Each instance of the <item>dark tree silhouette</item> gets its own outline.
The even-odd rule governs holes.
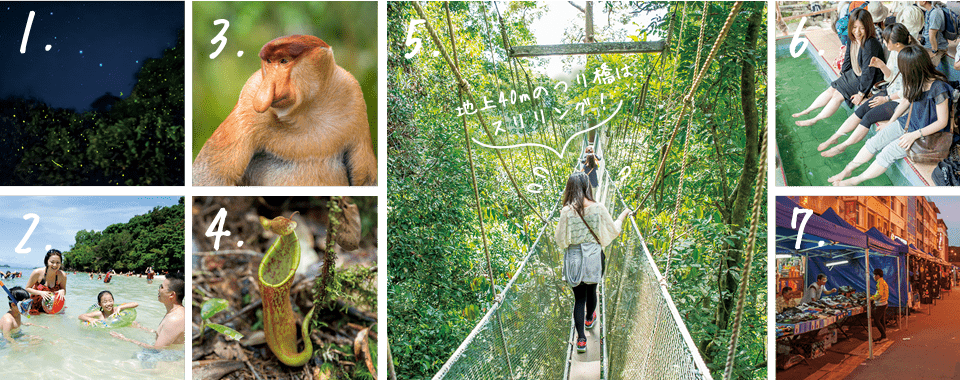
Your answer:
[[[110,111],[115,103],[123,99],[122,98],[115,96],[110,92],[108,92],[98,98],[91,104],[91,108],[95,111],[101,113]]]

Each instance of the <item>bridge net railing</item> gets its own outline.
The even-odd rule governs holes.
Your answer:
[[[556,379],[564,373],[568,349],[573,303],[572,290],[562,278],[561,269],[562,253],[554,242],[554,230],[559,212],[554,210],[514,276],[501,294],[499,302],[495,303],[433,379]],[[624,234],[606,248],[605,299],[606,304],[603,379],[711,379],[710,374],[703,362],[678,313],[636,225],[631,221],[624,224]],[[595,197],[603,202],[614,216],[626,206],[618,197],[599,195]],[[613,192],[616,186],[605,174],[602,191]]]
[[[502,300],[493,307],[433,379],[546,379],[559,377],[563,370],[571,310],[572,292],[561,279],[559,251],[556,247],[553,237],[553,223],[549,222],[541,230],[538,237],[521,266],[502,294]],[[551,216],[551,221],[558,215],[555,211]]]
[[[606,307],[605,328],[607,349],[604,363],[605,379],[712,379],[673,302],[643,238],[634,221],[624,222],[623,234],[606,248],[607,262],[605,281],[605,297]],[[612,214],[622,211],[625,205],[617,201],[617,206],[607,205]],[[615,184],[606,176],[608,188],[615,192]]]

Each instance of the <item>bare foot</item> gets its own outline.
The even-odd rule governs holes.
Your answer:
[[[821,153],[821,156],[829,158],[829,157],[833,157],[844,152],[846,147],[842,145],[838,145],[827,151]]]
[[[811,111],[809,110],[805,110],[797,113],[794,113],[792,116],[795,118],[808,114]]]
[[[838,138],[832,136],[829,139],[818,145],[818,146],[817,150],[821,152],[828,148],[832,145],[838,142]]]
[[[831,183],[835,183],[841,181],[847,177],[850,174],[845,171],[841,171],[841,172],[833,176],[828,178],[827,181]]]
[[[809,119],[807,120],[796,121],[795,123],[796,125],[801,127],[810,126],[816,123],[819,120],[813,119]]]
[[[835,186],[855,186],[859,184],[861,182],[857,180],[857,176],[852,178],[840,181],[837,181],[832,184]]]

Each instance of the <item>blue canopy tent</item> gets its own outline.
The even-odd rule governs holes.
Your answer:
[[[907,306],[906,290],[902,285],[907,274],[905,258],[900,258],[899,254],[902,244],[892,242],[876,229],[872,227],[873,234],[861,232],[837,214],[832,208],[828,208],[821,216],[825,220],[834,223],[838,229],[842,229],[851,234],[860,233],[866,237],[866,242],[870,249],[870,268],[866,269],[871,279],[870,288],[866,289],[863,258],[864,254],[863,249],[844,257],[811,257],[809,271],[812,275],[822,273],[826,275],[830,284],[850,284],[856,291],[871,294],[876,294],[876,284],[872,279],[874,269],[879,268],[883,270],[885,280],[888,284],[889,290],[888,306],[901,307]],[[839,259],[850,259],[850,265],[840,265],[827,268],[825,264]],[[902,249],[907,250],[904,245]]]
[[[811,279],[822,273],[827,276],[828,283],[850,284],[856,291],[868,291],[871,295],[876,287],[871,275],[869,281],[866,276],[870,268],[864,268],[866,255],[870,252],[869,264],[871,268],[884,268],[885,278],[897,280],[891,288],[899,287],[896,275],[897,263],[897,247],[881,240],[873,242],[868,235],[860,231],[842,219],[830,208],[822,215],[811,214],[804,226],[799,249],[796,245],[799,227],[804,216],[794,210],[803,208],[787,197],[777,197],[776,206],[776,248],[778,254],[804,255],[808,257],[808,262],[805,283],[809,284]],[[869,355],[872,359],[872,329],[868,329]],[[826,263],[847,260],[843,265],[832,265],[829,269]],[[901,302],[900,292],[897,292],[897,303]],[[887,276],[887,272],[892,272],[895,276]],[[893,302],[892,290],[889,302]]]

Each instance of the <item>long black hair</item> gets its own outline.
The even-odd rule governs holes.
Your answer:
[[[63,255],[60,250],[55,249],[51,249],[49,250],[48,250],[44,259],[44,262],[45,266],[49,266],[48,261],[49,263],[49,259],[53,256],[59,256],[61,259],[61,267],[63,263]]]
[[[935,68],[926,50],[922,47],[918,45],[909,45],[899,52],[898,59],[899,70],[903,76],[903,94],[905,99],[912,102],[918,100],[921,95],[924,91],[923,87],[927,81],[932,79],[946,81],[946,76]]]
[[[853,11],[848,20],[848,26],[847,33],[850,42],[857,41],[854,36],[853,31],[853,26],[856,20],[860,22],[864,29],[864,36],[863,40],[858,40],[861,44],[865,41],[876,37],[876,34],[872,17],[868,10],[861,8]],[[855,57],[850,59],[856,59]]]
[[[892,43],[900,43],[906,46],[907,45],[916,44],[917,42],[912,36],[906,26],[896,22],[895,24],[889,25],[884,28],[882,32],[882,39],[887,42]]]
[[[588,199],[594,201],[590,184],[587,174],[583,172],[574,172],[568,179],[564,192],[563,201],[564,206],[569,205],[574,208],[574,210],[581,214],[584,206],[584,199]]]
[[[99,293],[97,297],[97,304],[100,305],[102,301],[102,297],[107,294],[111,295],[111,297],[113,297],[112,293],[110,291],[106,290],[104,290]]]

